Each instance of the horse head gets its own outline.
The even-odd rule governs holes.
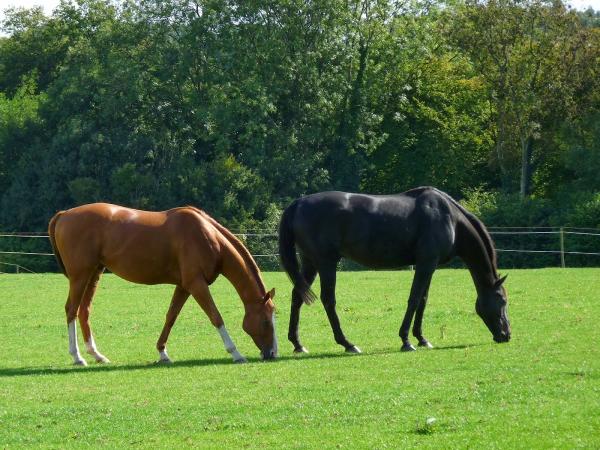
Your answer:
[[[245,314],[243,322],[243,329],[250,336],[261,351],[261,355],[264,360],[274,359],[277,355],[278,349],[275,327],[275,307],[273,300],[275,293],[275,288],[268,292],[257,302],[245,305]]]
[[[507,294],[503,284],[507,277],[505,276],[496,280],[491,288],[486,290],[478,295],[476,302],[476,311],[491,332],[494,340],[499,343],[509,341],[511,336],[511,330],[509,320],[506,312],[507,306]]]

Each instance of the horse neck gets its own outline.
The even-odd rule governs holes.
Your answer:
[[[458,222],[457,227],[457,254],[465,263],[470,272],[479,295],[485,290],[489,290],[495,283],[497,278],[497,274],[491,258],[482,239],[483,239],[471,225],[467,223]]]
[[[256,264],[241,242],[233,242],[225,236],[221,247],[222,251],[222,273],[233,285],[244,304],[256,303],[263,298],[266,293],[265,287]]]
[[[225,227],[205,212],[197,208],[192,208],[202,217],[215,228],[218,234],[221,248],[221,272],[232,284],[245,305],[258,302],[264,298],[266,290],[258,268],[254,260],[245,246]]]

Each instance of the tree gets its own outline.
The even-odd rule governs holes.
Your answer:
[[[420,7],[395,18],[389,25],[390,29],[377,60],[376,85],[372,97],[379,100],[372,108],[382,114],[381,133],[388,137],[376,147],[369,158],[369,169],[363,179],[362,188],[374,192],[400,192],[419,185],[431,184],[447,190],[455,195],[460,195],[470,186],[495,187],[495,180],[487,165],[487,155],[492,139],[488,128],[489,106],[483,81],[472,69],[467,59],[449,48],[441,29],[443,22],[439,20],[442,10],[434,7]]]
[[[522,198],[530,195],[532,178],[538,161],[543,160],[546,149],[536,148],[536,144],[545,133],[551,132],[557,116],[572,111],[573,94],[579,80],[575,73],[586,49],[586,35],[576,13],[568,11],[562,3],[539,0],[495,0],[489,1],[469,0],[452,15],[452,23],[449,28],[449,36],[456,45],[469,56],[476,69],[488,84],[490,100],[494,106],[495,120],[495,151],[505,190],[513,190],[512,180],[520,179],[518,190]],[[516,167],[520,167],[520,175],[516,174]]]

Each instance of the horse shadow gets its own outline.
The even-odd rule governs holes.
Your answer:
[[[227,366],[236,365],[230,358],[224,357],[222,358],[194,359],[176,361],[171,364],[167,364],[156,362],[147,362],[127,364],[99,364],[83,367],[74,365],[58,367],[30,367],[0,368],[0,378],[6,378],[28,376],[64,375],[87,372],[87,373],[133,371],[146,370],[167,370],[177,368],[186,368],[216,366]],[[247,358],[249,364],[262,363],[270,364],[284,361],[331,358],[350,356],[343,353],[332,354],[321,354],[297,356],[282,356],[273,361],[264,362],[258,357],[255,358],[251,357]]]
[[[171,364],[164,364],[156,362],[147,362],[127,364],[97,364],[84,367],[74,365],[58,367],[29,367],[7,368],[0,368],[0,378],[27,376],[62,375],[67,375],[75,373],[92,372],[90,373],[103,372],[136,371],[139,370],[165,370],[174,367],[196,367],[218,365],[232,364],[231,359],[225,358],[214,358],[210,359],[199,359],[178,361]]]
[[[7,378],[25,376],[66,375],[85,372],[91,373],[102,372],[136,371],[143,370],[167,370],[175,368],[186,368],[235,365],[229,357],[217,358],[193,359],[176,361],[171,364],[166,364],[155,362],[147,362],[127,364],[104,364],[90,365],[86,367],[74,366],[52,367],[32,367],[0,368],[0,378]],[[369,351],[359,355],[340,352],[326,352],[302,354],[290,354],[282,355],[273,361],[264,361],[257,357],[248,357],[248,364],[260,363],[267,364],[276,364],[286,362],[298,363],[309,360],[316,360],[375,356],[402,353],[399,348],[387,348],[378,350]],[[437,346],[432,349],[436,351],[465,349],[485,345],[481,343],[459,345]]]
[[[431,350],[439,351],[448,350],[455,350],[468,349],[474,347],[486,345],[487,344],[481,343],[477,343],[473,344],[464,344],[456,345],[438,346],[434,346]]]

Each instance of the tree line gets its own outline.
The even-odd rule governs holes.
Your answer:
[[[433,185],[457,197],[489,225],[600,227],[600,13],[592,10],[581,12],[567,8],[561,1],[523,0],[455,0],[443,1],[333,0],[325,2],[308,0],[63,0],[50,16],[37,9],[7,9],[0,41],[0,231],[42,231],[55,211],[88,202],[107,201],[145,209],[163,209],[186,204],[201,207],[235,231],[275,230],[281,210],[293,199],[307,193],[331,189],[377,193],[400,192],[419,185]],[[581,249],[592,249],[594,241],[581,241]],[[9,242],[30,249],[42,244]],[[43,267],[45,263],[28,261],[28,266]],[[504,264],[521,264],[508,256]]]

